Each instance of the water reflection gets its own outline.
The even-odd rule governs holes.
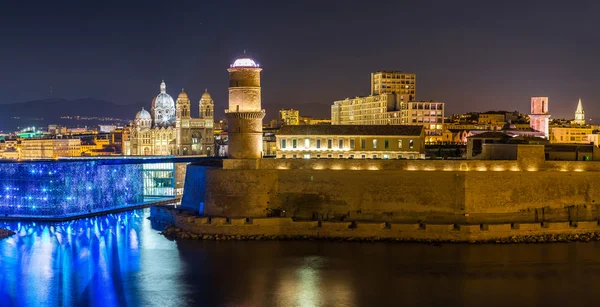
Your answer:
[[[1,222],[0,227],[13,230],[18,234],[0,242],[0,306],[122,306],[141,305],[144,301],[143,292],[155,286],[139,282],[143,279],[143,267],[157,265],[156,251],[162,249],[170,250],[170,269],[176,274],[179,266],[175,243],[162,238],[144,217],[148,215],[148,211],[137,210],[128,212],[61,223],[9,222]],[[171,292],[178,289],[177,285],[170,285]]]
[[[600,278],[600,243],[539,244],[521,245],[443,245],[439,247],[419,244],[349,243],[313,241],[284,242],[270,241],[170,241],[158,234],[158,226],[147,221],[148,209],[62,223],[0,223],[0,227],[12,228],[18,234],[0,242],[0,306],[301,306],[430,306],[449,305],[464,306],[587,305],[596,302],[594,285]]]

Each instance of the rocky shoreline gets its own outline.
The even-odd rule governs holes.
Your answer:
[[[0,229],[0,239],[3,239],[11,236],[15,234],[16,233],[10,230],[2,229]]]
[[[494,244],[536,243],[581,242],[600,241],[600,232],[593,232],[578,234],[559,234],[537,235],[513,236],[509,238],[486,240],[471,241],[449,240],[427,239],[413,239],[391,238],[369,237],[328,237],[294,236],[260,235],[243,236],[239,235],[197,234],[186,231],[172,225],[167,225],[161,234],[167,238],[172,240],[179,239],[224,241],[234,241],[289,240],[316,240],[329,241],[382,242],[396,242],[419,243],[435,244],[446,243]]]

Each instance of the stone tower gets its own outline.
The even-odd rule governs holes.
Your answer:
[[[178,96],[176,103],[176,155],[190,155],[192,152],[192,138],[190,128],[191,115],[190,112],[190,100],[187,94],[186,94],[182,88],[182,92]]]
[[[575,118],[573,123],[577,125],[585,125],[585,120],[584,111],[582,105],[581,98],[579,98],[578,105],[575,114]]]
[[[544,133],[546,138],[550,137],[549,136],[549,119],[550,115],[548,113],[548,97],[531,97],[531,102],[530,127],[535,130]]]
[[[228,70],[229,74],[229,108],[225,111],[228,122],[228,157],[236,159],[255,159],[262,158],[263,151],[262,144],[262,121],[265,115],[265,111],[261,107],[261,98],[260,75],[261,69],[257,63],[252,59],[244,55],[233,62]]]
[[[214,102],[211,96],[207,91],[207,89],[205,89],[205,94],[204,92],[199,103],[200,116],[198,117],[209,120],[213,120],[214,114]]]

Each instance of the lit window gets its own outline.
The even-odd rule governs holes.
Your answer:
[[[293,149],[297,148],[297,141],[298,140],[294,139],[292,141],[292,148],[295,148]]]
[[[281,148],[284,149],[286,148],[286,141],[287,140],[283,139],[281,141]]]
[[[389,155],[388,154],[384,154],[383,157],[383,159],[389,159]]]
[[[377,141],[375,138],[373,141],[373,149],[376,149],[377,147]]]
[[[310,146],[310,141],[307,137],[304,142],[305,149],[308,149]]]
[[[389,140],[386,139],[384,142],[384,145],[385,149],[389,149]]]
[[[414,142],[415,141],[411,140],[409,142],[409,148],[412,149],[414,148]]]
[[[304,156],[304,159],[310,159],[311,158],[310,154],[304,154],[303,158]]]
[[[398,148],[401,149],[402,149],[402,140],[400,140],[402,139],[398,140]]]

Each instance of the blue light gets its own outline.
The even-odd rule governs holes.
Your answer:
[[[145,196],[159,198],[171,198],[175,196],[174,190],[169,183],[174,181],[173,177],[164,177],[165,164],[137,164],[87,163],[83,161],[37,161],[33,162],[0,163],[0,185],[6,192],[0,195],[0,215],[17,216],[55,217],[71,216],[137,205],[145,201]],[[170,163],[173,167],[171,170],[174,177],[174,164]]]

